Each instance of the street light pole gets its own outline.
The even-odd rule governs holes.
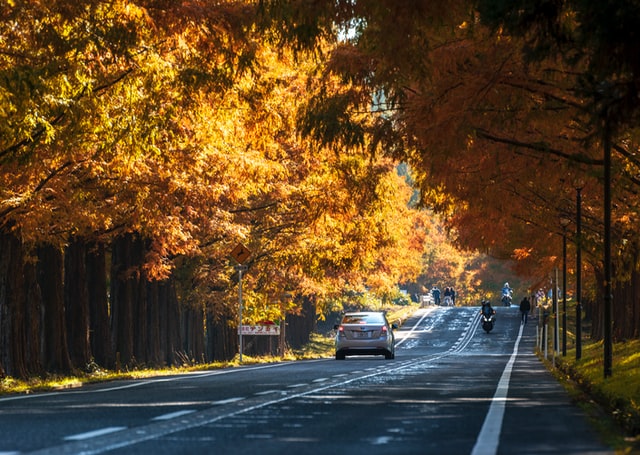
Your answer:
[[[558,271],[557,266],[554,270],[553,289],[553,301],[554,323],[554,357],[559,351],[559,328],[558,305],[558,288],[559,290],[558,281]]]
[[[568,218],[563,217],[560,221],[563,229],[563,261],[562,284],[562,353],[563,357],[566,356],[567,342],[567,323],[566,300],[567,264],[566,265],[567,255],[567,238],[566,233],[567,227],[570,222]]]
[[[582,315],[582,305],[581,300],[582,285],[581,278],[582,266],[581,251],[582,247],[581,230],[581,195],[582,187],[581,185],[575,188],[577,193],[576,200],[576,283],[576,360],[580,360],[582,355],[582,327],[581,323]]]
[[[611,250],[611,135],[609,119],[605,119],[604,138],[604,225],[604,281],[605,279],[604,293],[604,377],[608,379],[612,374],[612,273]]]

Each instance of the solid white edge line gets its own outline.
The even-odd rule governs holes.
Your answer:
[[[488,412],[486,416],[481,430],[471,453],[471,455],[495,455],[497,452],[502,426],[509,386],[511,373],[518,353],[519,344],[522,336],[524,325],[521,325],[514,347],[513,352],[503,372],[494,395]]]

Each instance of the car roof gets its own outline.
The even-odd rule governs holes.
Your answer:
[[[376,324],[385,323],[386,317],[384,312],[370,312],[353,312],[345,313],[342,318],[343,323],[355,323],[355,321],[359,321],[360,324],[366,321],[366,323],[372,323]]]
[[[385,312],[381,311],[352,311],[348,312],[345,312],[344,315],[367,315],[372,314],[370,315],[377,314],[385,314]]]

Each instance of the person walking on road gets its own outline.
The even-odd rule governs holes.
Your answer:
[[[531,309],[531,305],[528,296],[525,296],[520,303],[521,321],[522,324],[527,324],[528,314]]]
[[[432,292],[432,295],[435,305],[440,305],[440,300],[441,292],[436,285],[434,285],[431,292]]]

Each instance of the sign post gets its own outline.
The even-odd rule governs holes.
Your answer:
[[[242,363],[243,359],[243,335],[241,327],[242,327],[243,311],[242,283],[243,272],[247,270],[247,266],[241,264],[234,267],[238,272],[238,283],[239,313],[239,362]]]
[[[242,329],[243,311],[242,280],[243,272],[247,271],[247,266],[244,264],[251,254],[251,251],[241,243],[240,243],[232,250],[231,255],[239,264],[235,266],[235,269],[238,273],[238,289],[239,311],[238,331],[239,341],[239,362],[242,363],[243,359],[243,336]]]

